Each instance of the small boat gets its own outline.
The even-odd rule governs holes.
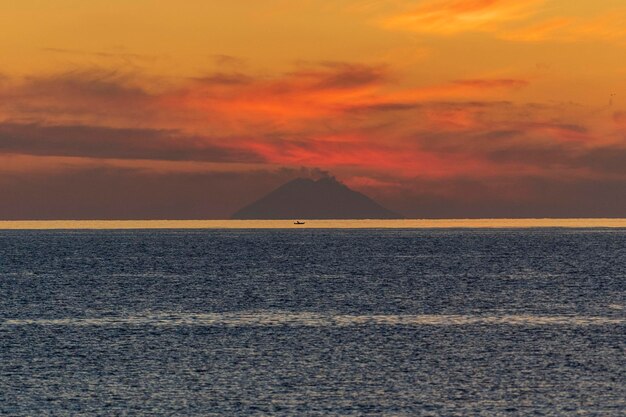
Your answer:
[[[306,222],[296,221],[295,220],[294,225],[304,225],[305,223]]]

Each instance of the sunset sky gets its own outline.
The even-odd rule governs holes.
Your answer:
[[[328,173],[407,217],[626,217],[626,3],[622,0],[195,0],[175,1],[121,0],[5,0],[0,7],[0,219],[181,219],[226,218],[234,211],[292,178]]]

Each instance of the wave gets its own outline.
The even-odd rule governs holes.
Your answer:
[[[247,311],[243,312],[207,313],[173,313],[143,314],[130,316],[86,318],[65,318],[5,319],[0,326],[98,326],[110,327],[127,326],[224,326],[234,327],[293,326],[323,327],[376,326],[447,326],[492,325],[543,326],[587,326],[620,325],[626,324],[626,318],[591,316],[500,315],[485,316],[467,315],[357,315],[276,311]]]

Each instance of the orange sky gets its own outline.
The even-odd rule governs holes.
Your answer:
[[[221,218],[288,179],[326,171],[409,217],[626,216],[626,5],[620,0],[359,0],[126,1],[118,0],[22,0],[3,3],[0,15],[2,60],[0,64],[0,192],[9,197],[0,203],[0,218]]]

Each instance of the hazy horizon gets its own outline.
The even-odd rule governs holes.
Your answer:
[[[40,220],[0,221],[0,230],[50,230],[73,229],[77,230],[128,229],[295,229],[418,229],[491,228],[495,229],[544,228],[626,228],[626,218],[591,218],[567,219],[563,218],[525,219],[407,219],[382,220],[368,219],[351,220],[347,219],[331,220],[301,219],[269,220],[233,220],[229,219],[215,220]],[[294,220],[304,221],[305,224],[295,225]]]

